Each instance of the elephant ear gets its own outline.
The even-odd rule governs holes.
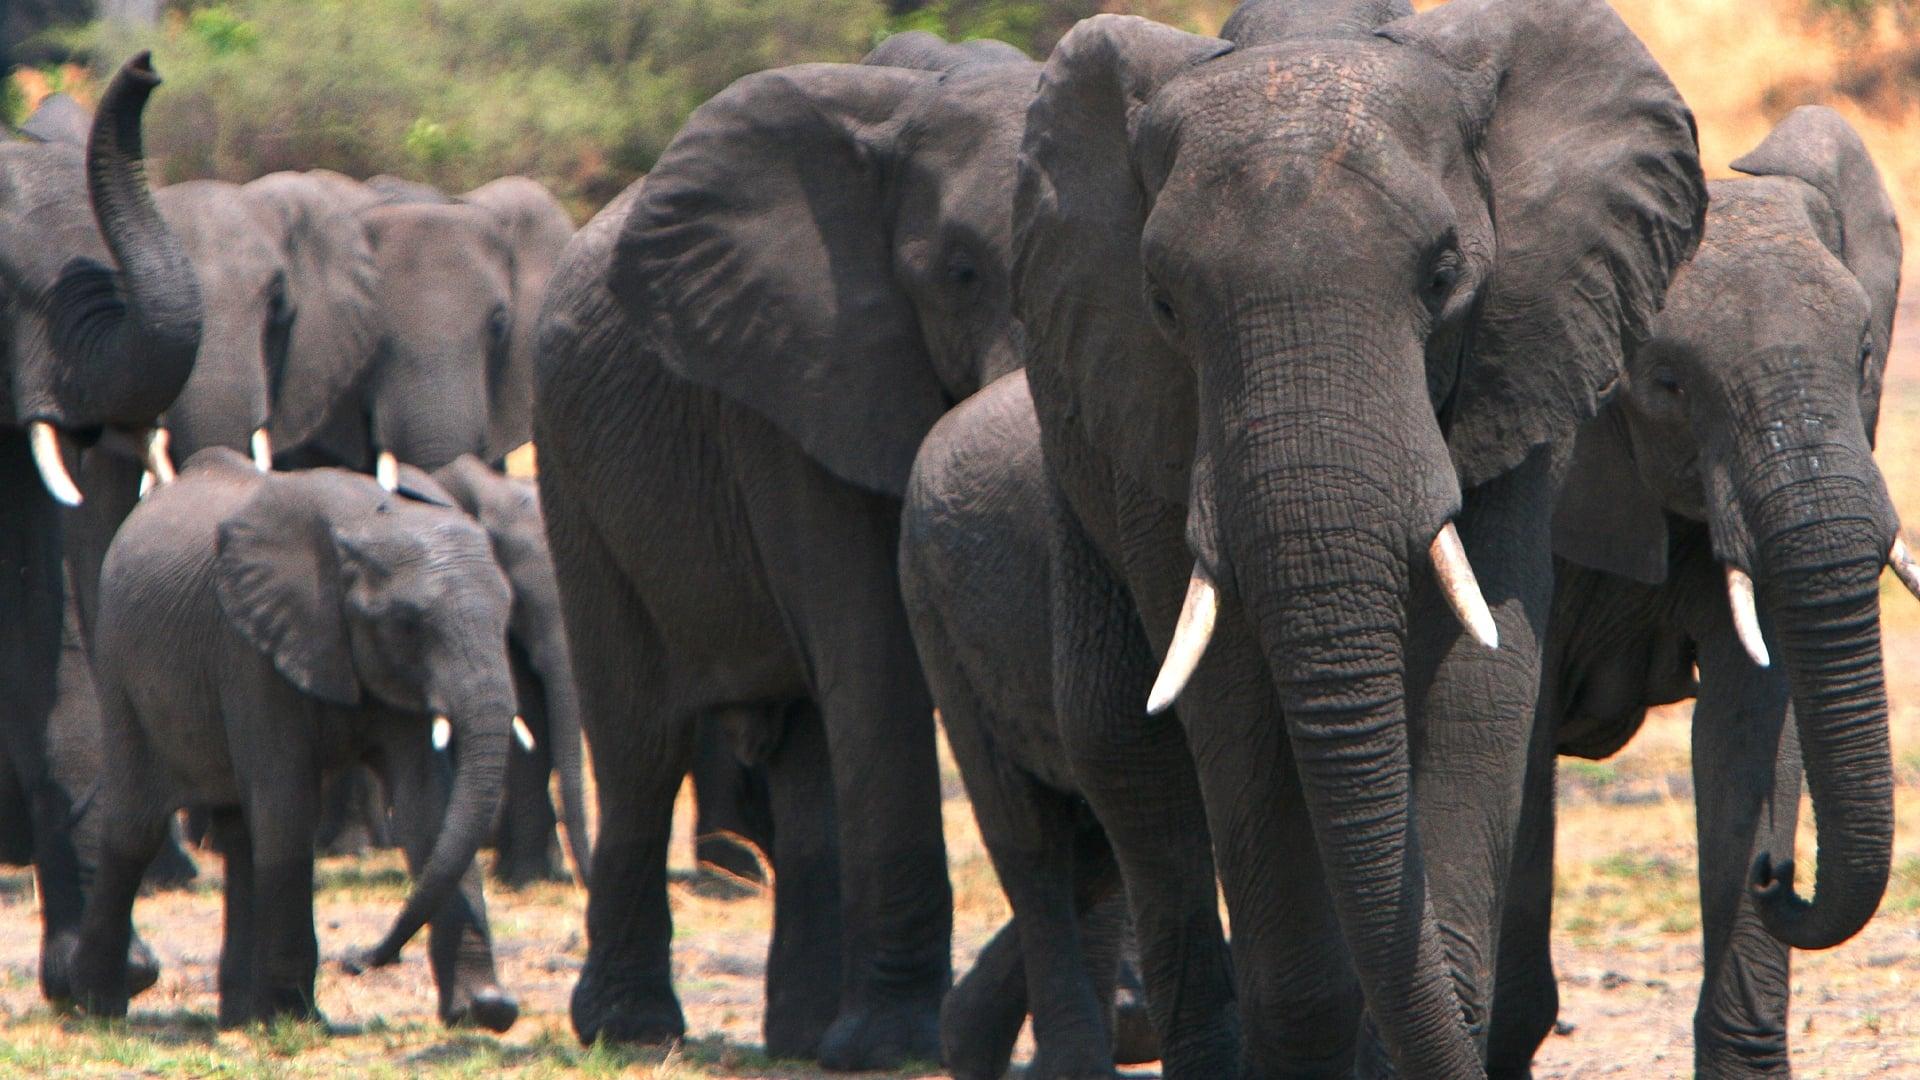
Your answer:
[[[1876,426],[1881,388],[1891,340],[1901,274],[1902,244],[1895,209],[1874,163],[1859,135],[1836,111],[1819,105],[1795,108],[1755,149],[1732,163],[1733,169],[1756,176],[1786,176],[1804,181],[1823,196],[1838,223],[1837,235],[1822,236],[1825,243],[1859,281],[1870,299],[1874,360],[1861,389],[1863,414],[1870,434]]]
[[[979,64],[986,65],[1017,62],[1030,62],[1030,58],[1016,46],[995,39],[979,39],[953,43],[927,31],[908,31],[887,37],[861,60],[862,65],[896,67],[938,72],[950,71],[963,66]]]
[[[1572,436],[1577,425],[1594,415],[1627,356],[1644,341],[1674,271],[1697,247],[1708,202],[1691,113],[1662,70],[1604,0],[1456,0],[1381,28],[1382,36],[1429,51],[1452,70],[1482,126],[1478,151],[1490,192],[1497,250],[1470,329],[1470,343],[1446,413],[1449,442],[1463,489],[1476,486],[1514,467],[1538,446]]]
[[[1161,497],[1175,503],[1186,503],[1196,435],[1196,392],[1190,367],[1164,340],[1147,317],[1140,241],[1151,202],[1132,165],[1131,136],[1139,111],[1162,85],[1193,66],[1232,50],[1229,42],[1187,33],[1135,16],[1098,15],[1081,22],[1060,41],[1043,69],[1038,93],[1029,111],[1014,205],[1014,301],[1025,331],[1030,378],[1037,407],[1050,422],[1080,427],[1083,438],[1113,453],[1116,465]]]
[[[950,404],[930,361],[914,309],[894,278],[887,205],[888,147],[915,92],[933,83],[936,74],[892,67],[820,64],[787,67],[744,77],[695,111],[652,170],[615,246],[609,284],[674,373],[760,413],[836,476],[879,493],[901,495],[919,440]]]
[[[531,439],[534,368],[540,310],[552,272],[575,231],[571,217],[548,190],[533,180],[516,176],[495,180],[462,196],[462,200],[492,213],[512,252],[512,294],[508,348],[501,356],[502,368],[489,373],[489,425],[486,459],[496,462]]]
[[[343,611],[343,585],[332,530],[318,489],[327,479],[315,473],[271,474],[261,481],[257,493],[219,525],[214,585],[220,605],[233,625],[293,684],[313,696],[338,706],[357,705],[362,692],[353,667]]]
[[[1408,0],[1246,0],[1237,6],[1221,28],[1220,36],[1244,48],[1294,38],[1313,36],[1352,36],[1368,34],[1383,24],[1413,14]]]
[[[363,380],[373,360],[381,329],[373,253],[363,229],[330,181],[304,174],[280,172],[257,179],[240,188],[250,210],[277,247],[286,267],[286,297],[291,324],[280,348],[269,350],[270,435],[276,448],[288,451],[316,439],[335,405]]]
[[[87,146],[94,117],[91,110],[66,93],[54,93],[45,97],[19,128],[22,133],[39,142],[58,143],[83,148]]]
[[[1554,554],[1573,563],[1651,585],[1664,584],[1669,570],[1668,530],[1663,504],[1641,478],[1621,405],[1615,403],[1581,427],[1552,519]]]

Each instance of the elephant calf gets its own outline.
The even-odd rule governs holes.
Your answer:
[[[174,809],[187,805],[211,810],[215,839],[227,862],[226,914],[219,978],[221,1024],[231,1025],[288,1015],[314,1017],[313,844],[323,774],[360,759],[374,764],[405,804],[398,815],[416,885],[387,936],[353,967],[389,964],[412,935],[432,919],[431,956],[443,1020],[505,1030],[517,1018],[518,1004],[497,983],[475,855],[491,824],[503,777],[516,696],[505,649],[511,597],[484,530],[458,511],[383,491],[371,478],[334,469],[262,475],[244,455],[214,447],[131,513],[105,558],[94,656],[101,701],[106,781],[100,787],[100,866],[83,918],[75,965],[74,996],[90,1013],[124,1015],[132,901]],[[454,751],[450,792],[431,745],[450,740]]]

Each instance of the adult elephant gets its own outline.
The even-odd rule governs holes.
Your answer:
[[[1028,123],[1015,208],[1015,295],[1047,466],[1062,493],[1052,562],[1056,710],[1073,772],[1116,850],[1137,924],[1148,991],[1171,1076],[1344,1075],[1348,1068],[1450,1078],[1480,1076],[1502,886],[1510,862],[1552,582],[1549,535],[1553,491],[1577,423],[1593,413],[1659,307],[1669,275],[1696,244],[1706,203],[1690,114],[1655,62],[1601,0],[1459,0],[1415,16],[1393,2],[1244,4],[1216,39],[1114,15],[1083,21],[1054,50]],[[1216,917],[1214,852],[1235,935],[1230,967]]]
[[[1560,563],[1535,748],[1501,954],[1491,1061],[1498,1075],[1523,1076],[1557,1009],[1548,935],[1552,901],[1553,753],[1609,757],[1641,727],[1646,707],[1694,696],[1693,749],[1706,973],[1695,1018],[1696,1074],[1709,1077],[1787,1074],[1788,948],[1828,948],[1857,933],[1876,909],[1888,880],[1893,830],[1891,757],[1879,634],[1878,579],[1890,553],[1910,589],[1920,582],[1897,540],[1898,519],[1871,453],[1898,291],[1902,246],[1892,205],[1860,137],[1831,109],[1801,107],[1733,167],[1753,178],[1716,181],[1701,249],[1674,281],[1649,341],[1628,364],[1623,395],[1584,428],[1554,526]],[[1794,896],[1792,861],[1803,758],[1817,821],[1820,861],[1813,902]]]
[[[156,210],[144,176],[139,123],[145,104],[159,80],[144,52],[130,60],[109,83],[85,149],[54,142],[0,144],[0,302],[6,312],[0,340],[7,369],[0,424],[0,489],[9,506],[0,528],[0,688],[0,741],[32,817],[33,847],[42,921],[41,986],[48,998],[65,999],[70,991],[70,959],[82,907],[79,866],[68,824],[76,802],[48,767],[45,741],[48,719],[57,699],[69,549],[104,551],[104,540],[79,545],[90,519],[63,520],[62,505],[77,505],[88,495],[110,504],[137,489],[142,447],[152,426],[188,379],[200,336],[201,306],[197,281],[184,251]],[[75,449],[90,444],[101,463],[83,486],[74,479]],[[82,553],[73,559],[75,579],[94,580],[98,565]]]
[[[917,34],[906,46],[882,44],[873,63],[804,65],[746,76],[696,111],[649,176],[610,205],[577,237],[556,273],[543,320],[536,398],[539,481],[597,777],[601,827],[588,889],[589,954],[571,1006],[580,1038],[668,1043],[686,1031],[672,982],[666,867],[672,809],[701,721],[721,724],[769,770],[774,822],[775,927],[768,968],[765,1044],[775,1057],[816,1057],[830,1068],[871,1068],[938,1055],[937,1009],[949,982],[951,901],[942,836],[932,711],[900,601],[896,565],[901,493],[918,440],[945,409],[1016,363],[1006,285],[1014,154],[1038,69],[1003,45],[949,46]]]

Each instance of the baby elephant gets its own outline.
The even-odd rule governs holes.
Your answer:
[[[383,490],[372,478],[338,470],[261,474],[249,460],[225,448],[205,450],[132,513],[107,551],[94,656],[102,709],[106,782],[100,786],[101,857],[77,947],[75,989],[78,1004],[97,1015],[123,1016],[132,906],[144,868],[164,840],[169,816],[180,806],[206,808],[228,869],[218,1019],[231,1026],[286,1015],[316,1018],[313,845],[323,774],[364,759],[410,804],[396,814],[415,885],[387,936],[349,969],[383,965],[431,918],[431,957],[444,1022],[506,1030],[518,1016],[517,1002],[498,985],[475,855],[498,805],[516,703],[505,647],[511,598],[484,530],[459,511]],[[451,783],[433,745],[452,739]]]

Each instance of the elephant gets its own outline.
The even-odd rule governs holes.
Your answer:
[[[541,319],[535,402],[538,479],[597,782],[600,818],[587,910],[589,953],[570,1005],[579,1038],[665,1044],[683,1037],[686,1022],[673,988],[666,868],[672,809],[702,723],[719,726],[734,749],[766,769],[772,810],[775,926],[768,964],[765,1045],[772,1056],[815,1058],[830,1069],[880,1068],[938,1056],[937,1009],[950,981],[951,891],[945,863],[932,709],[898,593],[897,548],[901,497],[918,441],[949,406],[1019,363],[1006,289],[1015,150],[1038,68],[1004,43],[952,45],[921,33],[881,43],[865,64],[806,64],[745,76],[696,110],[651,171],[577,234],[555,272]]]
[[[1014,918],[949,994],[942,1011],[943,1061],[959,1080],[992,1080],[1006,1073],[1012,1047],[1031,1006],[1037,1051],[1026,1077],[1109,1075],[1112,1064],[1151,1061],[1161,1056],[1142,1008],[1114,1012],[1116,983],[1127,960],[1125,899],[1104,833],[1080,794],[1053,718],[1048,530],[1054,495],[1042,459],[1039,429],[1024,371],[1002,377],[943,416],[923,442],[910,477],[901,520],[900,584],[922,664],[995,870],[1014,909]]]
[[[1898,517],[1871,454],[1898,293],[1902,248],[1895,211],[1859,135],[1829,108],[1799,107],[1733,167],[1750,177],[1712,182],[1705,240],[1673,283],[1647,343],[1628,362],[1620,395],[1582,430],[1554,521],[1557,582],[1526,801],[1501,943],[1490,1062],[1496,1075],[1522,1077],[1557,1011],[1548,935],[1552,901],[1554,753],[1606,758],[1635,735],[1648,707],[1697,696],[1692,733],[1705,972],[1694,1025],[1696,1074],[1707,1077],[1787,1075],[1788,948],[1830,948],[1856,933],[1874,913],[1888,881],[1893,831],[1892,766],[1879,634],[1878,579],[1889,558],[1911,588],[1920,584],[1898,538]],[[1819,877],[1811,904],[1794,897],[1792,861],[1803,759],[1818,829]]]
[[[1013,291],[1046,466],[1060,494],[1049,539],[1055,711],[1066,756],[1121,865],[1168,1076],[1331,1075],[1481,1076],[1503,886],[1517,824],[1552,580],[1552,502],[1578,425],[1600,406],[1701,232],[1706,198],[1691,114],[1651,55],[1601,0],[1457,0],[1415,15],[1396,0],[1254,0],[1235,10],[1217,39],[1107,14],[1080,22],[1053,50],[1026,124],[1015,203]],[[1234,933],[1230,965],[1216,910],[1216,863]]]
[[[456,508],[387,492],[363,475],[335,469],[262,474],[245,455],[217,446],[190,458],[177,480],[156,490],[131,513],[106,554],[92,656],[102,707],[105,780],[96,796],[102,847],[74,964],[75,1000],[92,1015],[122,1017],[129,1000],[125,961],[138,882],[177,808],[209,808],[214,840],[228,866],[219,984],[221,1025],[319,1017],[313,994],[318,954],[313,928],[313,845],[322,774],[357,760],[372,761],[407,805],[399,816],[415,885],[384,939],[348,963],[353,971],[392,963],[415,932],[432,921],[430,954],[443,1021],[505,1031],[518,1016],[517,1002],[498,983],[475,853],[490,827],[503,780],[515,693],[505,645],[512,598],[486,532]],[[451,741],[450,782],[434,749]]]
[[[144,106],[160,79],[144,52],[127,61],[106,87],[85,148],[53,140],[0,143],[0,351],[6,366],[0,396],[0,488],[8,508],[0,522],[0,676],[0,747],[29,816],[42,923],[41,992],[56,1002],[70,997],[70,961],[82,912],[81,865],[68,825],[79,794],[64,787],[47,757],[48,724],[57,704],[69,591],[78,596],[96,579],[112,509],[134,497],[152,426],[188,380],[200,339],[202,307],[197,281],[183,247],[161,219],[145,180],[140,124]],[[149,984],[157,968],[145,961],[128,978]]]

